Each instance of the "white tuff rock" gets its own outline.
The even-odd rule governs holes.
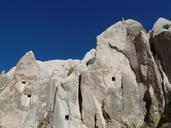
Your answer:
[[[138,22],[134,20],[126,20],[120,21],[110,27],[97,37],[97,44],[96,48],[89,51],[82,60],[55,60],[42,62],[37,60],[32,52],[26,53],[15,66],[7,73],[0,73],[0,128],[161,128],[169,128],[171,121],[171,83],[170,85],[171,75],[170,69],[171,65],[170,59],[171,51],[169,50],[171,41],[170,21],[162,18],[160,18],[155,24],[150,33],[150,37],[142,25]]]

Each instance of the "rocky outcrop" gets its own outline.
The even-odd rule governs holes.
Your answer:
[[[96,48],[89,51],[82,60],[60,60],[46,61],[44,62],[36,60],[33,52],[29,52],[24,55],[15,67],[10,70],[9,72],[0,74],[0,127],[3,128],[171,128],[171,84],[171,74],[170,70],[171,66],[171,55],[170,46],[171,36],[170,21],[162,18],[160,18],[155,24],[152,30],[148,34],[140,23],[133,20],[122,20],[113,25],[97,37],[97,44]]]

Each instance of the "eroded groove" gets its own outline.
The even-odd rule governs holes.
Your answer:
[[[146,123],[149,123],[150,119],[150,110],[152,103],[151,97],[150,94],[149,89],[147,89],[144,95],[144,98],[143,99],[146,104],[145,107],[147,112],[146,113],[144,120]]]
[[[120,50],[115,46],[113,46],[109,43],[108,43],[110,48],[113,49],[114,49],[120,53],[122,53],[129,61],[128,57],[129,58],[122,50]]]
[[[149,40],[150,48],[151,53],[152,52],[154,59],[155,57],[156,55],[157,57],[157,52],[155,46],[155,40],[154,42],[155,39],[151,37]]]
[[[93,58],[89,60],[86,64],[87,66],[95,63],[96,59],[96,57],[93,57]]]
[[[55,85],[55,89],[53,93],[51,92],[49,93],[52,93],[52,98],[53,102],[50,107],[48,111],[48,113],[46,117],[41,121],[39,123],[37,127],[40,128],[48,128],[46,127],[51,128],[53,127],[54,115],[56,103],[56,96],[57,92],[57,88]]]
[[[162,114],[161,118],[157,127],[158,128],[160,128],[163,123],[167,122],[167,118],[166,120],[168,113],[169,103],[167,99],[168,97],[166,93],[165,86],[165,84],[163,82],[164,78],[162,68],[161,61],[160,63],[161,59],[156,50],[155,43],[155,38],[150,37],[152,38],[150,38],[150,43],[151,49],[150,49],[152,53],[158,69],[160,73],[162,81],[161,83],[162,87],[162,90],[164,98],[165,103],[164,110]]]
[[[121,85],[122,97],[123,99],[124,93],[123,89],[124,85],[124,81],[122,76],[122,80],[121,83],[122,81]]]
[[[135,37],[134,42],[135,50],[137,55],[138,61],[138,72],[137,70],[138,74],[137,72],[136,77],[138,76],[138,83],[144,83],[146,80],[145,76],[144,78],[141,70],[141,66],[140,68],[141,65],[149,67],[148,63],[147,65],[147,62],[144,61],[144,57],[145,55],[143,54],[147,54],[147,55],[150,59],[150,56],[147,50],[146,52],[145,49],[147,48],[145,44],[145,43],[142,42],[142,33],[141,32]]]
[[[97,123],[97,115],[95,113],[94,121],[95,123],[94,128],[98,128]]]
[[[81,121],[83,122],[82,113],[82,99],[81,86],[81,78],[82,76],[80,74],[79,79],[79,84],[78,91],[78,95],[79,109],[81,117]]]
[[[70,127],[71,125],[70,120],[71,122],[71,116],[70,118],[71,114],[69,101],[66,100],[66,102],[68,110],[68,114],[66,115],[65,116],[65,120],[68,121],[68,128],[72,128]]]
[[[54,101],[53,106],[53,112],[54,114],[56,103],[56,97],[57,91],[57,87],[55,87],[54,99],[53,103]]]
[[[159,127],[163,124],[168,122],[171,121],[171,101],[168,100],[171,95],[167,94],[166,95],[165,85],[163,81],[164,80],[164,76],[162,71],[162,67],[160,63],[158,63],[158,67],[162,78],[162,82],[161,85],[162,83],[162,88],[165,102],[164,111],[160,120],[158,127]]]
[[[104,100],[102,103],[102,106],[101,106],[103,118],[105,119],[106,123],[110,123],[111,122],[111,118],[107,112],[105,111],[104,104]]]
[[[125,107],[124,104],[124,98],[123,100],[124,96],[124,90],[123,89],[124,85],[124,81],[122,76],[122,80],[121,83],[122,81],[121,85],[121,89],[122,101],[122,111],[124,112]]]

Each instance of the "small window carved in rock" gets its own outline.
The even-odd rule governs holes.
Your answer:
[[[117,79],[114,77],[112,77],[112,81],[115,81]]]
[[[22,84],[26,84],[26,81],[22,81]]]
[[[69,115],[66,115],[65,118],[65,120],[69,120]]]
[[[31,95],[29,94],[28,93],[27,97],[31,98]]]

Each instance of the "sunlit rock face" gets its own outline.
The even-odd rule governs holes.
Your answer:
[[[148,33],[140,23],[134,20],[123,20],[118,22],[110,27],[101,34],[97,36],[97,43],[96,48],[89,51],[82,60],[55,60],[42,62],[37,60],[33,52],[26,53],[12,69],[6,73],[2,72],[0,75],[0,128],[171,128],[171,118],[171,87],[170,83],[171,79],[171,62],[170,43],[171,22],[163,18],[160,18],[154,25],[152,30]]]

